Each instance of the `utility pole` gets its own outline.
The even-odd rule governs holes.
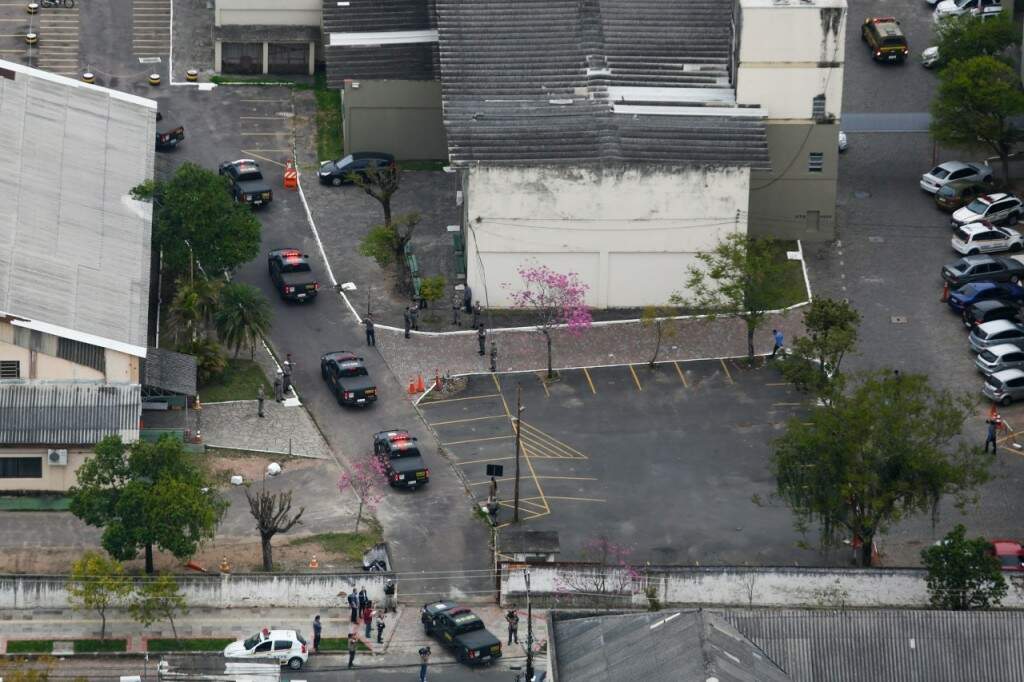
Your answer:
[[[517,384],[517,397],[515,423],[515,472],[514,495],[514,514],[513,523],[519,523],[520,477],[521,428],[521,414],[524,409],[521,405],[521,384]]]
[[[530,594],[530,574],[528,569],[524,569],[524,573],[527,599],[527,637],[526,660],[526,678],[525,682],[533,682],[534,675],[533,662],[533,645],[532,622],[532,612]]]

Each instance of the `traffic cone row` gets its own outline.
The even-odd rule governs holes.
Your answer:
[[[409,381],[408,394],[413,395],[425,392],[426,388],[424,379],[421,373]]]

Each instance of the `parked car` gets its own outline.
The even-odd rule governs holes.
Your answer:
[[[251,159],[240,159],[220,164],[218,172],[228,178],[230,183],[230,190],[236,202],[245,203],[253,207],[259,207],[271,202],[273,198],[271,188],[264,179],[258,163]]]
[[[1004,406],[1024,397],[1024,370],[1018,369],[1007,369],[988,375],[983,385],[982,392],[989,399]]]
[[[938,22],[945,18],[967,14],[978,16],[984,19],[999,15],[1003,9],[1001,0],[942,0],[936,4],[933,14],[933,21]]]
[[[840,130],[838,134],[838,152],[845,152],[848,147],[848,141],[846,133],[844,131]]]
[[[1018,222],[1022,211],[1022,203],[1019,198],[1005,193],[994,193],[980,196],[954,212],[951,218],[952,227],[983,220],[996,224],[1003,223],[1013,225]]]
[[[919,184],[922,189],[933,194],[946,184],[956,180],[974,180],[988,184],[992,182],[993,174],[991,168],[985,163],[949,161],[938,165],[923,175]]]
[[[335,396],[340,405],[352,405],[365,406],[377,400],[376,387],[369,375],[362,358],[357,356],[351,352],[343,350],[325,354],[321,358],[321,367],[322,377]]]
[[[938,65],[941,60],[940,54],[938,46],[931,46],[922,51],[921,56],[921,63],[924,68],[930,69]]]
[[[319,284],[312,272],[309,263],[309,256],[296,249],[280,249],[268,252],[268,272],[275,289],[283,299],[299,301],[310,301],[316,298],[318,294]]]
[[[981,253],[989,253],[1009,251],[1020,251],[1024,246],[1020,232],[1009,228],[997,227],[987,221],[981,221],[957,227],[950,241],[953,250],[963,255],[973,255]]]
[[[1015,572],[1024,571],[1024,549],[1017,541],[1002,539],[996,539],[991,541],[989,549],[989,554],[998,558],[1002,571]]]
[[[164,118],[160,112],[157,112],[156,119],[158,123],[155,136],[155,147],[156,151],[166,151],[175,149],[179,143],[185,139],[185,135],[183,126],[164,122]]]
[[[1006,320],[997,320],[981,324],[973,328],[969,337],[969,345],[974,352],[979,353],[986,348],[1007,343],[1019,344],[1024,343],[1024,325]]]
[[[953,311],[959,314],[971,305],[984,300],[992,300],[1024,302],[1024,287],[1010,283],[975,282],[964,285],[950,294],[947,304]]]
[[[282,665],[286,665],[293,670],[300,670],[308,658],[307,642],[297,630],[271,630],[267,628],[263,629],[245,640],[240,640],[227,645],[222,654],[227,658],[275,659]]]
[[[427,635],[433,635],[445,646],[452,649],[458,662],[466,664],[476,664],[492,662],[502,656],[502,649],[500,641],[486,629],[482,620],[468,608],[460,607],[451,601],[426,603],[421,612],[421,622]]]
[[[373,165],[379,168],[395,166],[395,159],[393,155],[383,152],[358,152],[334,161],[326,161],[322,163],[318,172],[319,181],[323,184],[330,184],[336,186],[351,182],[349,174],[359,175],[365,177],[367,170]]]
[[[936,205],[941,209],[952,212],[972,202],[976,198],[989,192],[989,186],[977,180],[955,180],[944,185],[935,192],[934,197]]]
[[[966,328],[971,329],[984,323],[996,320],[1004,320],[1019,321],[1020,307],[1016,304],[995,300],[977,302],[965,310],[962,314],[963,323]]]
[[[423,461],[416,438],[410,435],[408,431],[395,429],[376,433],[373,438],[374,452],[380,462],[390,486],[412,488],[420,487],[429,482],[430,472]]]
[[[976,365],[979,370],[986,375],[1009,369],[1024,369],[1024,350],[1016,344],[1000,344],[985,349],[976,356]]]
[[[942,276],[952,287],[959,287],[967,283],[977,281],[1002,282],[1011,282],[1018,285],[1024,275],[1024,263],[1013,256],[1008,257],[985,255],[974,255],[964,257],[943,267]]]
[[[876,61],[902,63],[909,53],[908,43],[899,23],[895,18],[891,17],[867,17],[861,27],[861,38],[870,47],[872,58]]]

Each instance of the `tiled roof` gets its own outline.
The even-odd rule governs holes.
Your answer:
[[[345,79],[382,79],[435,80],[439,72],[436,42],[351,47],[331,45],[330,34],[335,33],[379,33],[436,29],[434,0],[352,0],[343,6],[334,0],[324,0],[322,13],[324,37],[323,41],[329,87],[342,89]]]
[[[763,112],[756,108],[737,107],[728,74],[731,45],[732,0],[707,0],[701,3],[666,0],[437,0],[444,108],[451,160],[456,164],[577,163],[607,161],[769,167]]]
[[[141,386],[125,384],[111,385],[97,383],[44,383],[0,382],[0,445],[92,445],[109,435],[119,435],[126,441],[137,440],[139,433],[139,422],[141,415]]]
[[[142,383],[146,386],[188,396],[196,395],[197,366],[196,357],[163,349],[150,347],[147,351],[146,357],[142,362],[143,378]]]

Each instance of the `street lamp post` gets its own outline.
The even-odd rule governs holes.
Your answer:
[[[521,384],[517,384],[517,405],[514,425],[515,429],[515,472],[514,495],[514,512],[513,523],[519,523],[520,478],[521,429],[521,413],[526,409],[521,404]]]

